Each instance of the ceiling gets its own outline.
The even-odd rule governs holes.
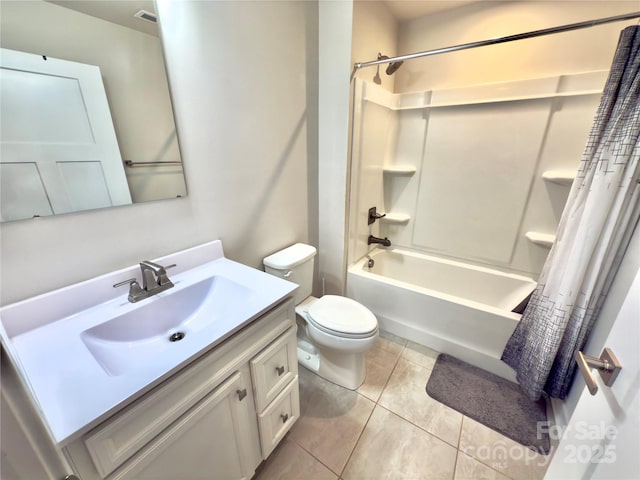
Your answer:
[[[129,0],[125,1],[103,0],[46,0],[52,3],[114,23],[118,24],[152,35],[158,35],[157,26],[132,16],[140,10],[144,10],[155,13],[155,8],[152,0]],[[478,2],[483,0],[382,0],[399,23],[420,17],[445,11]]]
[[[102,19],[117,24],[152,35],[158,36],[158,32],[157,25],[133,16],[140,10],[145,10],[155,14],[155,7],[152,0],[132,0],[124,1],[102,0],[89,0],[85,1],[77,0],[47,0],[51,3]]]
[[[478,2],[483,0],[383,0],[385,4],[398,22],[402,22],[424,16],[442,12]]]

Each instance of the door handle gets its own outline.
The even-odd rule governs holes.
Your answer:
[[[592,373],[592,368],[596,368],[599,372],[606,386],[612,386],[622,366],[610,348],[605,348],[599,358],[587,355],[580,351],[576,351],[575,359],[582,374],[591,395],[596,395],[598,388]]]

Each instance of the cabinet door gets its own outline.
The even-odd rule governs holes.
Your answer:
[[[112,479],[159,480],[163,479],[172,480],[209,479],[232,480],[249,478],[253,471],[247,471],[242,453],[247,440],[241,427],[242,421],[241,416],[247,414],[241,403],[248,401],[242,393],[245,388],[241,372],[236,372],[219,387],[203,399],[114,475]]]

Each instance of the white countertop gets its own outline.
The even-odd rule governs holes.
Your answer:
[[[169,276],[176,287],[134,304],[127,301],[126,286],[116,297],[56,320],[54,315],[45,311],[47,295],[37,297],[37,310],[28,301],[3,308],[0,312],[3,325],[1,333],[3,342],[34,397],[35,402],[55,442],[60,446],[67,444],[149,390],[162,381],[254,320],[294,292],[298,285],[224,258],[220,245],[219,254],[208,258],[208,262],[184,272]],[[80,337],[83,332],[113,317],[139,308],[142,304],[156,301],[213,275],[220,276],[249,288],[250,294],[243,298],[242,304],[228,310],[213,322],[186,335],[184,339],[171,345],[142,366],[130,369],[119,375],[110,374],[94,357]],[[79,294],[83,289],[67,287],[66,295],[51,295],[54,299],[50,311],[69,310],[58,305],[71,294]],[[24,312],[37,313],[49,320],[43,323],[26,317],[19,328],[16,321],[21,312],[21,305]],[[131,272],[127,270],[98,278],[100,286]],[[90,281],[73,287],[83,286],[91,291]],[[24,324],[34,327],[25,330]],[[163,260],[176,260],[170,256]]]

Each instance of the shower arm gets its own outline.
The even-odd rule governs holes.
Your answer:
[[[609,17],[542,29],[528,32],[468,43],[436,49],[404,55],[354,64],[350,79],[353,80],[355,74],[359,69],[371,66],[396,62],[467,49],[498,44],[546,35],[586,28],[608,23],[640,18],[640,12],[633,12],[625,14]]]

